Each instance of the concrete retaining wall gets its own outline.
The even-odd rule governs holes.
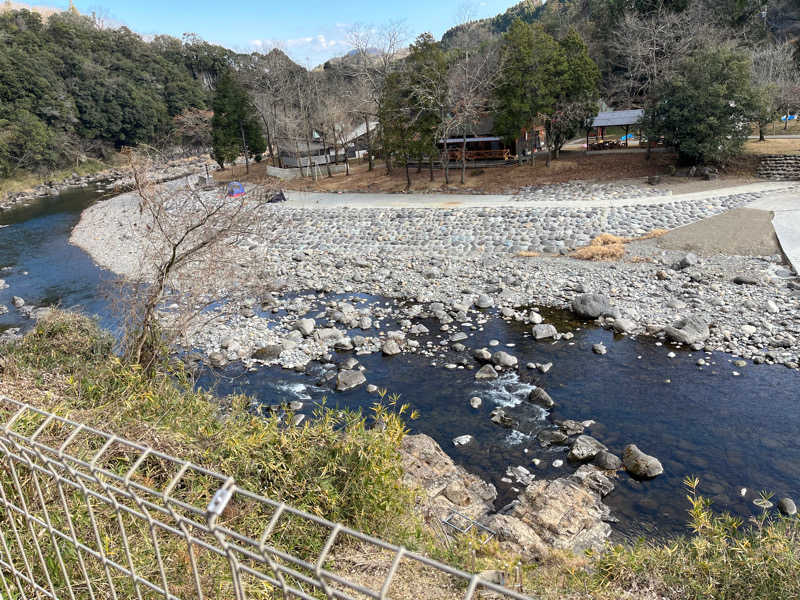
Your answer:
[[[767,155],[762,158],[757,174],[758,177],[771,180],[783,181],[800,180],[800,155]]]
[[[285,180],[295,179],[299,177],[306,177],[311,175],[308,167],[294,168],[280,168],[267,165],[266,170],[267,175]],[[346,169],[345,164],[330,164],[330,170],[332,174],[344,173]],[[324,164],[316,167],[317,173],[322,176],[327,176],[327,168]]]

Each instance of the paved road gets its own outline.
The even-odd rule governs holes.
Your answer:
[[[661,196],[625,198],[601,198],[594,200],[552,201],[515,201],[512,195],[426,194],[332,193],[290,191],[285,191],[285,195],[292,205],[302,207],[396,208],[477,208],[507,206],[541,208],[608,208],[621,206],[662,204],[666,202],[697,201],[736,194],[779,190],[791,184],[786,182],[759,182],[755,183],[690,193]]]
[[[764,211],[770,211],[773,215],[772,224],[784,253],[791,263],[796,273],[800,273],[800,190],[785,192],[776,192],[747,206],[749,208]]]

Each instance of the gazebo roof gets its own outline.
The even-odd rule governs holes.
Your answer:
[[[593,122],[591,127],[602,127],[617,126],[632,125],[638,122],[644,116],[644,109],[635,109],[633,110],[609,111],[598,113]]]

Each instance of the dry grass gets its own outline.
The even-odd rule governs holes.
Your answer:
[[[524,250],[519,252],[515,255],[518,257],[536,257],[540,256],[540,253],[535,251],[530,251]]]
[[[745,153],[752,155],[779,154],[800,154],[800,139],[768,139],[763,142],[756,140],[748,140],[745,145]],[[799,129],[794,133],[800,133]]]
[[[563,152],[558,160],[553,160],[550,167],[546,167],[544,157],[537,157],[533,165],[516,165],[468,170],[465,184],[460,184],[460,170],[451,164],[449,185],[445,185],[443,171],[434,169],[434,181],[430,181],[429,172],[424,168],[418,173],[416,169],[411,170],[411,192],[478,193],[516,193],[520,188],[531,185],[554,184],[577,180],[602,182],[641,178],[651,175],[664,175],[669,164],[673,164],[675,156],[664,153],[654,154],[649,162],[644,154],[606,155],[587,156],[582,152]],[[397,193],[408,191],[404,168],[397,168],[388,176],[382,162],[376,163],[375,169],[370,172],[366,163],[354,162],[351,166],[351,175],[337,174],[329,178],[322,169],[322,176],[317,181],[307,178],[279,182],[282,188],[307,191]],[[255,183],[275,183],[275,179],[266,176],[265,162],[250,165],[250,173],[246,174],[243,164],[213,173],[218,182],[240,180]]]
[[[668,230],[660,229],[655,229],[642,236],[634,238],[626,238],[604,233],[594,238],[588,245],[578,249],[571,253],[570,256],[579,260],[596,261],[606,261],[619,260],[625,256],[625,245],[631,242],[651,239],[665,234]]]

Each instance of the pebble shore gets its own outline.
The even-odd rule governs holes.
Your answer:
[[[624,261],[597,264],[559,256],[603,233],[634,237],[658,228],[669,229],[746,204],[762,196],[758,193],[727,195],[721,189],[719,197],[693,202],[673,202],[592,209],[507,206],[494,208],[300,208],[285,204],[253,206],[254,231],[229,252],[238,266],[235,277],[224,290],[228,303],[214,324],[196,331],[186,343],[221,362],[241,359],[251,362],[257,350],[272,347],[260,360],[293,368],[347,346],[367,353],[381,350],[392,335],[403,352],[435,352],[424,344],[409,344],[416,318],[435,315],[443,322],[485,318],[477,310],[494,306],[506,317],[538,324],[537,307],[568,308],[577,295],[591,291],[608,296],[615,314],[598,322],[628,335],[645,334],[664,337],[664,328],[691,314],[709,325],[709,338],[694,344],[695,350],[724,351],[746,360],[799,367],[797,343],[800,332],[800,295],[792,272],[781,264],[781,256],[747,257],[721,255],[679,265],[685,253],[661,250],[649,240],[628,245]],[[142,242],[130,225],[138,218],[135,195],[127,194],[99,203],[85,212],[70,241],[87,250],[99,264],[119,273],[134,275]],[[362,293],[402,301],[401,305],[319,306],[326,293]],[[305,335],[295,329],[297,319],[315,318],[316,332]],[[575,195],[576,185],[550,186],[549,195]],[[365,331],[355,345],[347,330],[360,327]],[[539,257],[518,256],[524,251],[546,253]],[[604,194],[603,186],[594,186],[588,193]],[[653,191],[642,187],[643,196],[652,197]],[[340,329],[319,335],[320,329],[336,328]]]

